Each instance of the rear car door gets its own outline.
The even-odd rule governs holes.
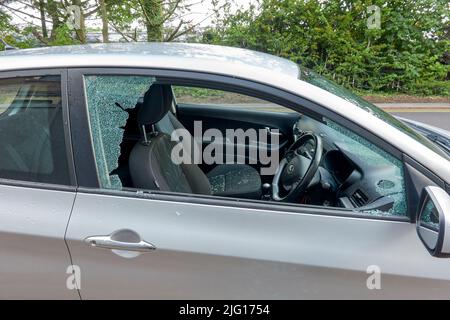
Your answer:
[[[65,232],[75,197],[75,182],[70,157],[70,149],[66,143],[68,135],[66,116],[67,102],[65,88],[66,70],[41,70],[40,71],[6,72],[0,73],[0,258],[0,299],[80,299],[76,288],[68,289],[66,282],[68,276],[67,271],[71,263],[69,254],[64,239]]]
[[[147,76],[128,70],[81,70],[70,70],[72,85],[71,121],[78,132],[73,132],[76,166],[84,169],[78,179],[80,185],[67,233],[67,242],[74,262],[81,270],[81,297],[85,299],[119,298],[158,299],[212,299],[341,298],[388,298],[441,297],[450,293],[449,261],[432,258],[416,235],[415,226],[408,216],[405,193],[402,194],[403,211],[395,215],[360,212],[334,208],[195,195],[124,188],[118,178],[117,159],[126,142],[123,126],[127,121],[127,112],[154,81]],[[402,170],[402,161],[395,157],[396,169]],[[201,79],[201,74],[186,74],[192,79]],[[264,86],[260,92],[271,92],[271,88]],[[232,79],[217,77],[217,81],[232,81]],[[381,277],[381,288],[378,284],[377,277]],[[129,77],[116,76],[129,73]],[[275,89],[274,94],[282,94]]]

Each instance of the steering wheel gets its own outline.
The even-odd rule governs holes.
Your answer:
[[[313,179],[317,171],[322,158],[323,149],[322,148],[322,141],[320,136],[314,133],[308,132],[299,137],[291,146],[287,151],[285,156],[280,163],[272,182],[272,199],[278,201],[296,201],[301,194],[305,191]]]

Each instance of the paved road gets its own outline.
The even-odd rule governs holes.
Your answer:
[[[394,104],[376,104],[382,108],[386,111],[398,116],[409,119],[422,122],[428,124],[450,131],[450,103],[406,103],[398,104],[392,103]]]
[[[422,122],[428,124],[450,131],[450,112],[442,112],[405,112],[397,113],[399,112],[391,113],[404,118]]]

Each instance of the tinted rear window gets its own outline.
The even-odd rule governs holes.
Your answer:
[[[40,77],[33,77],[6,79],[0,79],[0,178],[35,182],[59,184],[66,185],[70,184],[64,135],[61,96],[61,82],[59,76],[42,76]]]

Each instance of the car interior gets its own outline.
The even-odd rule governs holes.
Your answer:
[[[153,190],[246,199],[282,202],[344,208],[354,210],[371,212],[375,214],[406,214],[405,190],[402,163],[368,141],[335,123],[326,119],[316,119],[294,112],[275,112],[223,106],[177,102],[171,84],[154,82],[140,98],[133,108],[124,108],[116,100],[114,108],[126,116],[126,123],[121,127],[122,133],[118,164],[108,175],[120,178],[120,186],[125,189]],[[279,166],[273,175],[261,175],[262,162],[249,160],[250,152],[246,152],[245,161],[238,161],[235,153],[234,163],[208,164],[176,164],[171,161],[171,151],[177,142],[171,139],[172,132],[177,129],[188,129],[193,140],[195,121],[201,121],[203,130],[214,128],[224,133],[228,129],[261,129],[268,134],[267,144],[257,146],[279,154]],[[213,142],[204,138],[201,142],[202,151]],[[245,147],[247,151],[256,146],[247,140]],[[275,131],[278,137],[276,144],[271,143]],[[224,145],[231,142],[223,140]]]

